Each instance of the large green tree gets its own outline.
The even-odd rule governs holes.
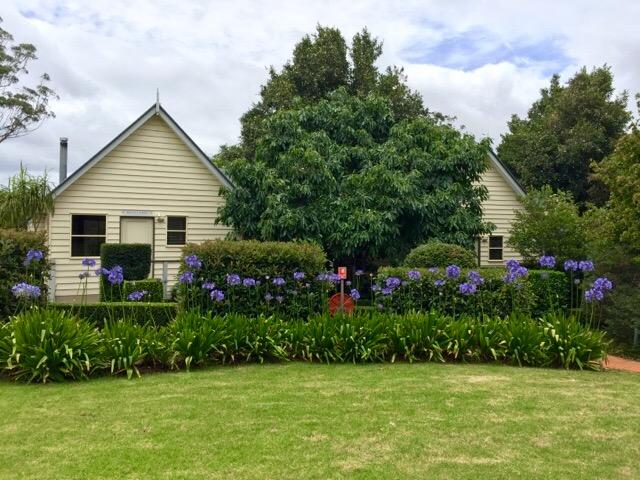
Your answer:
[[[16,44],[10,33],[0,27],[0,143],[7,139],[22,136],[36,128],[46,119],[54,115],[49,106],[49,100],[57,95],[47,85],[49,78],[47,74],[42,75],[38,84],[33,86],[24,86],[24,76],[28,74],[27,68],[30,61],[37,59],[35,45],[24,43]]]
[[[338,29],[318,26],[314,34],[305,36],[294,48],[292,58],[279,71],[271,67],[267,83],[261,87],[260,98],[241,118],[241,133],[240,144],[230,152],[225,148],[217,160],[224,161],[231,152],[233,156],[240,154],[249,160],[253,158],[258,139],[265,133],[265,120],[278,111],[297,105],[313,104],[338,88],[343,87],[352,94],[361,97],[374,93],[389,99],[395,119],[399,120],[429,113],[423,104],[421,96],[407,86],[403,69],[393,66],[380,73],[376,63],[382,52],[382,43],[365,29],[355,34],[350,47]],[[439,114],[433,114],[438,118],[444,118]]]
[[[514,115],[508,124],[509,132],[503,135],[498,150],[499,156],[516,174],[525,187],[534,188],[550,185],[553,189],[571,192],[576,201],[583,205],[588,201],[600,205],[606,201],[608,193],[602,184],[591,177],[592,172],[590,165],[598,162],[611,153],[618,138],[623,134],[632,116],[627,109],[627,92],[614,97],[613,76],[609,67],[605,66],[588,71],[585,67],[575,74],[565,85],[561,84],[558,74],[553,76],[549,87],[541,90],[541,97],[533,104],[525,118]]]
[[[226,202],[221,211],[220,221],[233,226],[242,237],[266,240],[312,239],[321,244],[332,259],[386,257],[400,257],[410,248],[430,238],[470,246],[474,236],[489,231],[481,216],[481,204],[488,192],[478,182],[485,168],[489,145],[424,115],[398,121],[391,99],[375,94],[353,95],[343,86],[317,102],[294,101],[289,109],[280,109],[264,121],[253,159],[247,161],[233,148],[225,150],[227,170],[236,188],[225,192]]]

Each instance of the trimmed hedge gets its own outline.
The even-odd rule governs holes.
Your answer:
[[[0,320],[5,320],[11,315],[15,314],[19,307],[19,301],[13,296],[11,289],[16,283],[25,282],[39,286],[41,290],[41,296],[35,303],[45,303],[47,296],[47,282],[50,266],[47,258],[46,237],[45,232],[16,231],[0,229]],[[32,249],[40,250],[46,255],[42,261],[35,261],[25,268],[24,262],[27,252]]]
[[[122,266],[124,280],[142,280],[147,278],[150,272],[151,262],[151,245],[147,244],[127,244],[103,243],[100,249],[100,259],[102,268],[110,269],[115,266]],[[127,298],[124,292],[124,287],[115,285],[110,285],[104,276],[100,277],[100,297],[101,301],[121,301]]]
[[[178,307],[176,303],[168,302],[161,303],[107,302],[109,303],[79,304],[51,303],[48,306],[54,310],[64,311],[82,318],[99,327],[103,325],[105,320],[111,320],[126,319],[138,324],[148,324],[157,326],[161,326],[167,324],[177,315]]]
[[[406,257],[403,264],[408,267],[424,268],[435,267],[445,267],[449,265],[454,264],[464,268],[474,268],[477,264],[477,259],[474,252],[458,245],[442,243],[443,242],[432,241],[414,248]]]
[[[321,248],[315,244],[304,242],[270,242],[214,240],[197,245],[191,244],[183,248],[184,256],[195,255],[202,261],[202,268],[192,270],[194,281],[192,285],[179,285],[177,292],[178,300],[185,309],[196,307],[221,313],[230,311],[249,315],[277,313],[295,318],[302,318],[322,310],[327,292],[333,289],[335,285],[316,281],[315,277],[325,269],[326,257]],[[202,288],[203,282],[213,282],[218,290],[222,290],[225,297],[223,302],[212,302],[209,297],[210,291]],[[230,274],[236,274],[243,280],[248,278],[256,280],[255,286],[230,285],[226,277]],[[303,272],[306,276],[298,281],[293,278],[293,272]],[[282,277],[286,282],[282,285],[274,285],[273,280],[277,277]],[[264,301],[265,295],[274,297],[269,303]],[[181,265],[181,273],[190,269],[185,265]]]
[[[537,317],[551,312],[566,311],[570,309],[570,279],[565,273],[551,270],[529,270],[528,275],[521,280],[518,286],[505,284],[503,280],[505,273],[504,269],[492,268],[464,269],[456,281],[447,280],[444,286],[436,287],[434,282],[439,279],[444,279],[444,268],[435,274],[424,268],[392,267],[384,267],[378,271],[378,281],[382,286],[387,277],[397,277],[406,282],[389,296],[375,295],[374,302],[389,310],[400,313],[415,310],[427,311],[435,309],[447,314],[485,314],[499,316],[508,316],[514,309]],[[467,273],[472,270],[480,273],[484,279],[484,283],[480,285],[474,295],[460,295],[459,284],[465,282]],[[411,280],[407,273],[412,270],[418,270],[422,277],[418,280]]]
[[[164,300],[163,289],[163,283],[157,279],[149,279],[145,280],[137,280],[131,281],[125,280],[123,285],[124,299],[126,300],[129,294],[138,291],[146,291],[148,292],[143,299],[144,302],[161,302]]]

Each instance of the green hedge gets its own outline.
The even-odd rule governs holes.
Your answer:
[[[163,283],[157,279],[148,279],[146,280],[137,280],[131,281],[125,280],[123,287],[124,295],[124,299],[126,300],[129,294],[138,291],[148,291],[147,295],[143,299],[144,302],[161,302],[164,300],[163,289]]]
[[[161,326],[170,322],[177,314],[178,308],[176,303],[169,302],[159,303],[110,302],[106,303],[84,304],[74,304],[52,303],[48,306],[54,310],[64,311],[70,313],[86,320],[98,326],[102,326],[105,320],[112,319],[127,319],[138,324],[149,324],[157,326]]]
[[[479,361],[500,362],[523,366],[600,369],[609,344],[603,332],[590,329],[574,317],[548,315],[540,319],[514,313],[507,318],[464,316],[451,317],[433,312],[398,315],[367,311],[350,317],[324,315],[291,322],[277,317],[229,315],[225,316],[201,315],[196,312],[182,312],[168,325],[159,329],[144,327],[128,321],[108,321],[102,330],[87,328],[88,324],[60,312],[30,310],[0,328],[0,368],[17,380],[36,381],[52,381],[81,378],[97,374],[140,374],[140,367],[185,369],[212,364],[290,360],[330,363],[449,361]]]
[[[177,291],[178,300],[186,310],[198,306],[204,309],[222,313],[230,311],[249,315],[277,313],[295,318],[304,318],[309,315],[321,311],[328,292],[334,290],[334,284],[316,281],[317,274],[323,271],[326,261],[325,255],[321,248],[315,244],[303,242],[273,242],[216,240],[197,245],[190,244],[183,249],[184,256],[195,255],[202,261],[202,268],[193,270],[194,282],[191,286],[180,285]],[[223,302],[212,302],[209,296],[210,291],[202,288],[203,282],[213,282],[218,290],[223,290],[225,298]],[[230,274],[236,274],[243,280],[248,278],[256,280],[256,286],[229,285],[226,276]],[[273,279],[281,276],[287,283],[279,286],[273,285]],[[294,272],[302,272],[306,275],[303,280],[295,280],[293,276]],[[272,301],[264,302],[265,295],[273,297]],[[183,265],[180,272],[190,270],[187,266]]]
[[[151,264],[151,245],[147,244],[127,244],[103,243],[100,249],[101,268],[110,269],[116,265],[122,267],[124,280],[141,280],[145,279],[149,276]],[[100,276],[100,297],[101,301],[120,301],[127,298],[124,294],[124,286],[110,285],[105,276]]]
[[[408,267],[424,268],[435,267],[445,267],[449,265],[454,264],[464,268],[474,268],[477,264],[477,258],[474,252],[461,246],[434,241],[413,248],[404,260],[404,265]]]
[[[406,282],[391,295],[385,296],[377,293],[373,299],[373,303],[395,312],[406,312],[412,310],[427,310],[436,309],[448,314],[484,314],[502,316],[508,316],[514,309],[535,316],[540,316],[550,312],[567,311],[570,306],[570,282],[568,276],[562,272],[548,270],[529,270],[528,275],[519,281],[517,285],[506,285],[503,280],[506,270],[498,268],[463,269],[458,280],[446,280],[443,267],[434,273],[425,268],[385,267],[378,271],[378,282],[381,288],[388,277],[396,277]],[[469,271],[479,272],[484,280],[474,295],[460,295],[459,284],[465,282]],[[410,280],[408,274],[412,269],[420,272],[421,277],[418,281]],[[434,283],[438,279],[447,281],[443,287],[436,287]]]
[[[41,290],[41,296],[35,303],[45,303],[47,296],[47,282],[50,266],[47,258],[46,237],[43,232],[37,232],[6,230],[0,229],[0,320],[5,320],[11,315],[15,314],[20,306],[18,300],[13,296],[11,289],[16,283],[25,282],[39,286]],[[42,261],[34,261],[27,268],[24,264],[27,252],[32,249],[40,250],[46,255]]]

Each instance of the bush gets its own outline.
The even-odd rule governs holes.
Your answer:
[[[141,301],[144,302],[162,302],[164,299],[164,285],[159,279],[148,279],[146,280],[135,280],[133,281],[125,280],[123,286],[123,298],[126,300],[131,293],[141,291],[146,291],[147,293]]]
[[[147,244],[112,244],[106,243],[101,245],[100,251],[101,263],[102,268],[110,269],[116,266],[122,267],[124,280],[129,281],[143,280],[147,278],[150,272],[151,260],[151,245]],[[123,301],[126,299],[125,290],[122,285],[110,285],[103,274],[100,278],[100,295],[101,301]]]
[[[47,281],[50,266],[47,259],[46,237],[43,232],[37,232],[6,230],[0,229],[0,321],[5,320],[11,315],[16,314],[20,307],[20,302],[13,295],[11,289],[16,283],[25,282],[41,287],[41,296],[33,303],[40,304],[45,304],[47,296]],[[29,250],[41,250],[45,255],[43,260],[31,262],[29,266],[24,265],[26,255]]]
[[[189,271],[193,276],[193,282],[179,286],[177,297],[186,311],[195,307],[219,313],[240,313],[248,315],[269,314],[275,313],[293,318],[305,318],[309,315],[320,312],[324,306],[327,292],[335,287],[332,282],[316,281],[316,275],[324,269],[325,257],[321,249],[314,244],[295,242],[224,241],[216,240],[197,245],[188,245],[184,250],[185,256],[195,255],[202,263],[201,268],[190,268],[184,264],[180,272]],[[202,288],[210,283],[215,284],[215,290],[221,292],[217,302],[211,299],[211,288]],[[294,278],[295,271],[304,274],[304,278]],[[274,284],[277,278],[282,278],[281,284]],[[253,282],[250,286],[243,284],[244,280]],[[227,275],[233,275],[236,281],[229,279]]]
[[[147,355],[148,350],[147,346],[150,332],[145,326],[134,323],[129,320],[120,319],[115,321],[106,320],[101,333],[102,342],[101,357],[101,367],[110,371],[111,375],[117,375],[124,372],[130,380],[134,372],[137,376],[141,376],[138,368],[144,361]]]
[[[459,279],[446,279],[443,268],[435,272],[423,268],[411,269],[404,267],[385,267],[378,271],[378,293],[373,294],[372,302],[380,308],[398,313],[405,313],[413,310],[422,311],[437,310],[450,315],[464,314],[497,316],[502,317],[509,315],[515,310],[537,316],[556,311],[565,311],[569,309],[570,301],[570,282],[566,274],[562,272],[546,270],[529,270],[528,275],[514,284],[504,284],[505,270],[493,268],[484,268],[473,270],[462,270]],[[468,276],[471,271],[480,273],[484,283],[477,286],[477,291],[471,295],[460,294],[460,284],[469,281]],[[379,293],[389,276],[399,278],[403,283],[389,295]],[[419,272],[421,278],[412,280],[408,274],[412,270]],[[437,287],[435,281],[445,281],[444,285]]]
[[[414,248],[406,257],[403,264],[408,267],[422,268],[437,267],[445,267],[449,265],[454,264],[464,268],[472,268],[477,265],[477,259],[474,252],[463,247],[456,245],[432,241]]]
[[[49,305],[50,309],[66,312],[87,320],[90,323],[101,328],[105,320],[116,321],[114,320],[124,319],[140,325],[148,324],[156,326],[161,326],[169,323],[177,315],[177,304],[168,302],[160,303],[109,302],[107,303],[85,304],[73,304],[53,303]]]
[[[12,348],[6,360],[5,371],[16,380],[43,382],[86,378],[94,369],[100,353],[100,338],[96,329],[88,323],[62,311],[35,308],[24,312],[11,319],[7,327],[11,336]]]

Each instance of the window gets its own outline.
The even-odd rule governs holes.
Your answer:
[[[489,260],[503,260],[503,236],[489,236]]]
[[[106,216],[96,215],[72,215],[71,250],[72,257],[80,257],[82,256],[91,257],[100,255],[100,245],[106,242]]]
[[[167,218],[167,245],[186,245],[186,217],[171,216]]]

